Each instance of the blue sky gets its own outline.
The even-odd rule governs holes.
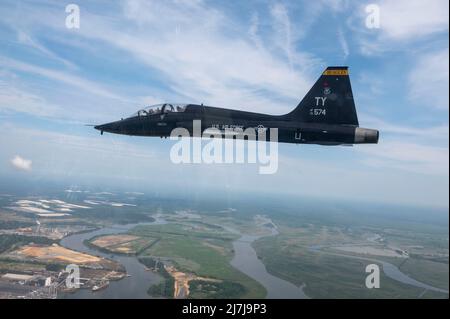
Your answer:
[[[107,187],[111,182],[143,189],[188,189],[201,194],[207,191],[234,192],[259,191],[307,196],[448,207],[449,175],[449,113],[449,33],[448,0],[349,1],[201,1],[72,1],[80,6],[80,29],[66,29],[66,1],[0,1],[0,123],[2,134],[0,141],[0,177],[5,184],[12,179],[60,179],[73,186],[87,184]],[[380,144],[349,147],[335,147],[280,145],[279,169],[275,175],[259,175],[256,165],[175,165],[170,162],[169,151],[174,142],[156,139],[100,134],[84,124],[109,122],[131,114],[143,106],[168,101],[196,103],[275,114],[285,113],[294,108],[327,65],[348,65],[361,126],[381,130]],[[380,28],[366,28],[366,5],[376,3],[380,9]],[[13,161],[18,156],[27,163]]]

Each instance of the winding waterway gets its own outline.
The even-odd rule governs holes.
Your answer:
[[[60,298],[81,299],[147,299],[151,298],[147,293],[149,287],[160,282],[163,279],[158,274],[151,271],[147,271],[145,266],[139,262],[137,258],[132,256],[126,256],[106,254],[94,249],[88,247],[84,245],[84,241],[100,235],[114,234],[123,233],[136,226],[141,224],[130,224],[126,225],[118,225],[104,228],[90,232],[68,236],[61,240],[61,245],[67,248],[102,257],[111,259],[123,265],[130,276],[117,281],[111,281],[109,286],[105,289],[93,293],[90,289],[79,289],[73,293],[61,294]],[[162,223],[165,221],[157,220],[149,224]]]
[[[158,219],[152,223],[140,224],[118,225],[101,229],[86,233],[71,235],[61,240],[61,245],[67,248],[102,257],[111,259],[118,262],[124,266],[129,276],[117,281],[111,281],[109,287],[93,293],[90,289],[80,289],[73,293],[61,294],[60,298],[83,299],[100,299],[104,298],[109,299],[146,299],[151,298],[147,293],[148,288],[152,285],[159,283],[162,279],[158,274],[150,271],[145,271],[146,267],[138,261],[137,257],[107,254],[85,245],[84,241],[100,235],[114,234],[123,233],[138,225],[147,225],[167,222],[162,219]],[[240,238],[233,242],[233,246],[235,254],[230,263],[234,267],[260,283],[267,291],[267,298],[307,298],[302,289],[289,282],[273,276],[267,272],[265,266],[257,257],[256,253],[251,244],[263,236],[253,236],[242,234],[231,228],[225,227],[228,230],[241,236]],[[276,230],[273,230],[272,235],[276,235]]]
[[[234,257],[231,262],[231,265],[257,281],[266,288],[267,292],[266,298],[273,299],[303,299],[308,298],[303,291],[303,287],[298,287],[290,282],[274,276],[268,273],[264,264],[258,259],[255,251],[251,245],[253,242],[262,237],[246,235],[242,235],[239,239],[233,242],[233,246],[235,253]]]
[[[117,281],[111,281],[109,286],[105,289],[95,292],[88,289],[80,289],[73,293],[60,294],[59,298],[82,299],[147,299],[152,298],[146,293],[150,286],[157,284],[163,279],[156,273],[150,271],[133,256],[127,256],[107,254],[86,246],[84,241],[100,235],[123,233],[138,225],[145,225],[167,223],[162,219],[156,219],[154,223],[117,225],[85,233],[71,235],[61,240],[61,245],[67,248],[86,253],[111,259],[123,265],[129,276]],[[299,287],[287,281],[269,274],[264,264],[258,258],[256,252],[252,246],[253,242],[265,236],[254,236],[241,233],[234,229],[221,226],[241,237],[233,242],[234,256],[230,263],[234,267],[258,282],[267,289],[267,298],[303,299],[308,297],[303,291],[303,286]],[[390,278],[403,283],[433,291],[448,293],[448,291],[417,281],[401,272],[395,265],[379,260],[341,254],[335,254],[347,257],[374,261],[382,264],[384,273]],[[311,246],[310,251],[319,251],[321,247]],[[269,236],[277,235],[278,231],[274,228]]]
[[[412,278],[400,271],[398,267],[388,262],[373,258],[362,257],[331,252],[320,250],[325,247],[319,246],[311,246],[309,251],[313,251],[317,252],[320,251],[327,254],[349,258],[369,261],[378,263],[382,265],[382,269],[385,275],[390,278],[401,283],[409,285],[427,290],[448,294],[448,290],[443,289],[435,287],[425,283],[419,281]]]

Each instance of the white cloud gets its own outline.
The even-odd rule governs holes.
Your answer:
[[[387,133],[396,135],[403,139],[408,138],[415,141],[420,140],[423,142],[431,142],[431,141],[435,142],[448,144],[449,134],[449,127],[448,123],[436,126],[426,127],[418,127],[403,125],[396,123],[389,122],[378,117],[377,117],[362,113],[360,117],[364,123],[366,127],[374,127],[381,131],[383,135]]]
[[[307,52],[296,50],[297,41],[310,32],[319,15],[328,6],[342,17],[348,2],[337,1],[309,4],[290,20],[288,7],[279,4],[269,7],[269,16],[253,14],[251,21],[239,21],[201,1],[153,1],[121,1],[122,12],[82,10],[82,29],[70,33],[61,26],[63,19],[55,13],[64,13],[57,5],[42,9],[37,5],[28,4],[21,13],[25,30],[45,30],[52,40],[54,45],[100,57],[106,52],[120,55],[121,62],[128,61],[144,71],[156,76],[166,91],[156,94],[143,86],[129,106],[134,108],[134,101],[149,104],[160,102],[162,98],[182,98],[190,101],[270,113],[281,113],[291,110],[310,86],[318,74],[309,74],[321,65],[321,61],[310,56]],[[344,188],[340,181],[346,181],[347,196],[352,196],[357,187],[363,196],[368,194],[364,187],[368,180],[378,179],[391,185],[404,185],[409,184],[397,176],[419,176],[413,173],[432,175],[423,180],[430,185],[442,175],[448,175],[448,148],[429,145],[426,140],[443,140],[448,134],[448,124],[424,129],[378,121],[374,127],[382,130],[382,140],[379,146],[358,146],[352,149],[361,149],[361,159],[367,164],[380,169],[367,170],[366,165],[355,165],[356,160],[344,163],[361,171],[348,175],[348,168],[327,160],[335,155],[351,153],[351,149],[339,151],[311,146],[304,146],[316,157],[309,162],[299,158],[303,153],[290,146],[285,148],[294,154],[290,159],[291,165],[280,164],[280,175],[269,178],[259,186],[266,189],[275,186],[298,192],[298,175],[291,173],[301,169],[316,186],[315,191],[322,192],[323,184],[333,176],[336,184],[328,190]],[[120,167],[126,176],[137,176],[153,183],[175,180],[179,174],[204,181],[205,187],[210,187],[212,179],[236,181],[230,184],[235,188],[249,177],[256,178],[241,167],[209,168],[205,175],[205,167],[168,166],[163,151],[157,154],[149,152],[153,139],[145,139],[145,148],[138,145],[141,139],[106,135],[86,138],[30,131],[21,137],[8,131],[10,138],[0,140],[12,153],[3,153],[6,162],[15,154],[33,149],[34,172],[41,170],[41,165],[47,165],[45,173],[99,174],[110,175]],[[110,87],[77,75],[71,70],[64,72],[33,65],[13,59],[2,59],[0,63],[5,69],[44,77],[58,84],[66,84],[65,89],[77,88],[83,90],[72,104],[89,105],[91,113],[102,112],[115,116],[109,101],[113,99],[127,100]],[[63,100],[58,104],[42,91],[42,99],[37,92],[11,86],[0,92],[0,99],[17,108],[41,115],[46,112],[61,114],[59,108],[51,109],[53,105],[63,105],[68,116],[78,115],[76,107],[68,108]],[[399,39],[416,39],[408,34],[417,27],[409,22],[400,26],[392,22],[379,31],[380,36],[374,40],[375,44],[388,43],[391,50]],[[353,41],[354,34],[338,28],[338,39],[333,39],[346,57],[350,53],[348,41]],[[52,58],[52,51],[47,51],[31,33],[28,39],[24,34],[21,42],[36,49]],[[430,35],[446,28],[432,21],[419,36]],[[96,95],[101,103],[85,103],[84,95]],[[384,139],[384,132],[401,135],[403,139],[391,140]],[[430,58],[434,69],[426,75],[439,74],[436,60]],[[383,86],[371,85],[372,91],[383,95]],[[135,93],[125,80],[113,79],[124,84],[124,90]],[[61,89],[58,85],[55,89],[55,95],[67,97]],[[11,17],[4,14],[1,22],[7,24]],[[419,74],[425,83],[436,81]],[[124,105],[119,111],[125,116],[129,110]],[[413,88],[414,80],[411,84],[411,96],[421,88]],[[167,146],[154,143],[159,152]],[[386,171],[396,173],[395,177],[389,176]],[[304,6],[292,2],[289,6]],[[286,187],[285,180],[293,182]],[[419,19],[419,25],[427,24]],[[424,57],[424,66],[429,67]],[[320,177],[315,172],[324,172]],[[435,193],[430,186],[429,193]]]
[[[449,51],[448,48],[437,52],[428,53],[420,57],[416,65],[412,67],[408,79],[410,90],[410,100],[417,104],[421,104],[425,107],[448,110],[449,104]]]
[[[380,140],[378,145],[359,145],[355,147],[356,151],[364,155],[363,162],[371,166],[382,168],[393,168],[397,170],[404,170],[425,175],[448,176],[449,172],[449,150],[448,146],[449,136],[449,124],[444,121],[441,125],[425,127],[417,127],[388,122],[388,121],[371,115],[363,114],[364,126],[377,128],[380,132]]]
[[[396,40],[413,39],[432,34],[437,32],[448,31],[449,25],[449,4],[448,0],[429,0],[425,1],[421,0],[384,0],[379,3],[380,7],[381,27],[382,32],[388,37]]]
[[[0,56],[0,65],[5,68],[15,70],[32,73],[61,82],[68,84],[75,87],[91,93],[97,95],[107,98],[123,100],[123,98],[115,93],[108,90],[104,88],[96,83],[74,75],[71,75],[65,72],[57,71],[50,69],[22,62],[17,60],[4,57]]]
[[[343,11],[344,10],[348,9],[350,3],[349,0],[321,0],[322,4],[333,11],[338,13]]]
[[[357,10],[353,10],[353,13],[348,21],[348,25],[352,30],[353,36],[359,43],[361,53],[368,56],[385,54],[386,52],[402,50],[409,51],[411,50],[410,44],[429,39],[438,34],[444,35],[449,29],[449,2],[446,0],[433,0],[429,1],[417,0],[381,0],[375,3],[380,6],[380,28],[369,29],[364,25],[368,14],[364,11],[368,4],[374,4],[373,1],[369,1],[364,4],[361,4]]]
[[[248,31],[249,36],[250,38],[259,49],[260,47],[261,49],[262,45],[261,41],[258,35],[260,21],[259,23],[259,16],[257,13],[253,13],[250,20],[250,25]]]
[[[448,176],[449,172],[449,151],[448,147],[442,147],[425,145],[409,142],[404,142],[396,140],[382,140],[376,147],[362,146],[357,147],[359,151],[369,156],[364,159],[367,164],[379,167],[388,167],[428,175],[444,175]]]
[[[52,116],[57,115],[61,116],[63,113],[63,109],[50,103],[40,96],[32,93],[24,89],[15,86],[9,81],[2,80],[0,74],[0,112],[7,112],[12,111],[32,114],[38,116]]]
[[[22,30],[18,30],[17,32],[17,36],[18,42],[22,44],[27,45],[48,57],[62,63],[66,66],[73,69],[77,69],[77,66],[71,62],[57,55],[33,38],[27,33]]]
[[[12,160],[11,158],[11,163],[16,169],[26,171],[31,171],[32,167],[32,161],[30,160],[25,159],[18,155],[16,155]]]
[[[292,47],[291,22],[286,7],[280,3],[276,3],[276,4],[272,6],[270,12],[273,18],[273,24],[275,31],[275,38],[280,41],[279,46],[285,53],[290,65],[291,70],[293,66]]]
[[[160,72],[160,79],[173,95],[192,102],[271,113],[284,113],[289,111],[295,106],[310,87],[312,80],[318,75],[307,73],[322,68],[320,60],[313,58],[305,52],[299,52],[291,47],[288,51],[278,52],[274,51],[276,37],[269,34],[277,35],[277,26],[265,29],[264,40],[257,45],[248,30],[252,28],[252,23],[238,21],[202,1],[186,2],[159,1],[155,2],[139,1],[125,1],[121,3],[123,12],[109,12],[108,19],[101,15],[86,11],[83,15],[82,28],[69,35],[67,30],[61,27],[60,22],[48,8],[31,12],[24,12],[24,20],[35,28],[51,28],[55,34],[65,35],[63,44],[78,47],[80,42],[94,42],[98,50],[115,51],[120,50],[124,56],[133,58],[135,62],[149,68],[153,72]],[[107,97],[114,97],[114,93],[99,85],[72,75],[22,64],[16,61],[12,64],[16,69],[31,72],[83,88]],[[276,25],[285,31],[284,48],[289,48],[289,43],[295,38],[285,26],[289,25],[289,20],[283,20],[283,14],[287,10],[278,9],[269,26],[275,21],[281,22]],[[258,21],[253,19],[253,29],[257,25]],[[296,69],[292,70],[292,64]]]
[[[152,3],[133,1],[125,3],[125,12],[128,19],[138,22],[138,28],[131,33],[126,32],[93,17],[89,21],[93,27],[84,36],[102,40],[131,54],[150,67],[158,69],[167,77],[168,83],[174,91],[190,100],[219,106],[238,107],[262,111],[269,110],[274,111],[271,105],[286,105],[286,97],[293,99],[280,113],[290,110],[310,86],[309,78],[299,72],[291,72],[292,55],[288,49],[288,59],[273,53],[267,47],[272,47],[273,43],[258,47],[254,43],[252,36],[247,33],[249,25],[240,25],[216,10],[206,6],[200,2],[188,5],[181,3],[175,6],[168,2]],[[286,36],[283,48],[287,48],[290,40],[284,27],[289,20],[283,19],[281,8],[274,19],[282,24],[276,24],[274,32],[280,31],[278,27],[282,28]],[[230,27],[244,30],[240,36],[227,36]],[[188,14],[203,23],[192,25],[192,18],[186,19]],[[311,64],[307,57],[302,57],[304,64]],[[180,30],[178,34],[174,33],[174,25]],[[160,19],[157,15],[164,15],[168,19]],[[141,13],[152,11],[149,15]],[[149,33],[148,28],[156,32]],[[253,28],[257,24],[254,19]]]
[[[80,90],[74,89],[73,85],[66,85],[59,83],[54,83],[50,91],[47,87],[29,81],[27,76],[12,74],[9,71],[5,72],[0,72],[0,114],[6,116],[10,116],[16,112],[36,116],[54,121],[61,121],[81,124],[105,122],[135,112],[139,107],[152,101],[151,97],[134,97],[132,102],[127,102],[123,100],[111,99],[92,93],[83,91],[80,95]],[[101,105],[106,107],[92,107]]]
[[[350,53],[348,43],[343,32],[342,28],[339,28],[338,33],[338,39],[342,49],[343,55],[344,60],[347,59]]]

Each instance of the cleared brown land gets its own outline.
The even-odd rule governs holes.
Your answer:
[[[41,260],[50,261],[57,261],[67,263],[81,264],[90,263],[96,263],[101,261],[101,259],[95,256],[85,254],[71,250],[65,248],[57,245],[47,246],[34,246],[31,245],[23,247],[16,252],[20,255],[23,255]]]
[[[100,248],[102,248],[114,253],[131,254],[136,254],[143,249],[148,246],[155,242],[156,238],[134,236],[134,235],[121,234],[119,235],[110,235],[98,237],[91,241],[91,244]]]
[[[124,243],[138,239],[139,237],[131,235],[122,234],[120,235],[109,235],[100,237],[91,242],[93,244],[99,247],[104,248]]]
[[[190,287],[189,282],[193,280],[197,280],[213,282],[221,282],[221,280],[215,279],[196,276],[195,274],[185,273],[178,270],[172,266],[164,266],[166,270],[174,279],[174,298],[187,298],[190,293]]]

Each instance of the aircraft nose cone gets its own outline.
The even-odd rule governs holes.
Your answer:
[[[95,129],[100,131],[103,135],[103,132],[108,132],[113,133],[116,129],[116,125],[113,121],[112,123],[110,123],[94,126]]]
[[[120,120],[118,121],[112,122],[100,125],[94,126],[95,129],[100,131],[102,135],[103,133],[104,132],[119,134],[127,134],[129,127],[129,126],[126,120]]]
[[[98,125],[93,127],[97,130],[106,130],[104,129],[108,126],[104,124],[102,125]]]

